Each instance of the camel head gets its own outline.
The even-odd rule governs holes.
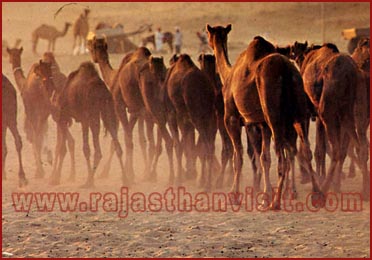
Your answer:
[[[170,58],[169,62],[170,66],[174,65],[177,61],[179,57],[177,54],[175,54]]]
[[[214,50],[217,45],[222,45],[227,54],[227,39],[228,34],[231,30],[233,25],[229,24],[226,27],[220,26],[211,27],[208,23],[206,26],[206,27],[208,34],[208,38],[210,47]]]
[[[162,83],[165,79],[166,71],[166,68],[164,64],[164,60],[163,57],[156,57],[150,56],[149,61],[149,63],[150,71],[156,75],[160,80]]]
[[[360,68],[364,69],[369,71],[370,63],[370,39],[368,38],[362,38],[358,43],[357,47],[354,51],[352,55],[352,56],[357,62]]]
[[[7,46],[7,52],[9,55],[9,62],[14,65],[19,66],[21,63],[21,55],[23,51],[23,47],[19,48],[8,48]]]
[[[87,17],[89,15],[90,11],[91,10],[87,8],[85,9],[84,10],[84,16]]]
[[[198,61],[200,64],[200,66],[201,70],[206,71],[216,71],[216,67],[215,56],[211,54],[205,54],[203,53],[199,55]]]
[[[45,62],[53,64],[57,62],[56,61],[53,53],[51,52],[45,52],[43,55],[42,60]]]
[[[93,37],[93,39],[88,42],[88,48],[91,54],[92,59],[94,63],[103,62],[107,62],[109,58],[108,55],[108,50],[107,52],[108,47],[107,42],[105,38],[99,38]]]
[[[46,62],[42,60],[39,60],[39,62],[35,68],[34,72],[41,78],[44,80],[48,80],[48,79],[52,78],[52,68],[51,70],[52,65],[50,62]]]
[[[72,26],[72,23],[66,22],[65,24],[65,28],[68,28]]]

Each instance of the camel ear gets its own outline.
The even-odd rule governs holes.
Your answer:
[[[198,58],[198,61],[201,62],[202,60],[202,55],[204,54],[200,54]]]
[[[230,25],[229,23],[226,28],[226,31],[227,33],[231,31],[232,27],[231,23]]]
[[[308,42],[306,40],[305,42],[305,47],[309,46],[308,45]]]
[[[213,28],[208,24],[206,26],[207,31],[211,33],[213,32]]]
[[[8,54],[10,54],[10,49],[7,47],[6,49]]]
[[[20,53],[24,52],[23,51],[23,47],[20,48]]]

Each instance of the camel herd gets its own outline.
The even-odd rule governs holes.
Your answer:
[[[52,117],[57,126],[57,141],[50,184],[57,185],[61,180],[63,162],[68,150],[71,158],[71,170],[69,179],[75,180],[75,142],[69,128],[74,121],[80,123],[82,128],[83,151],[88,169],[88,177],[83,187],[89,188],[93,186],[96,172],[102,158],[99,136],[101,121],[112,139],[109,159],[105,164],[101,177],[107,176],[115,152],[120,162],[123,186],[132,184],[135,177],[133,152],[134,148],[133,131],[137,121],[146,179],[156,182],[158,159],[162,152],[162,143],[164,139],[169,165],[169,185],[181,184],[190,179],[196,180],[198,175],[197,160],[201,162],[199,186],[208,191],[222,187],[227,177],[231,177],[232,192],[240,192],[243,157],[243,146],[240,133],[244,127],[247,137],[247,151],[253,168],[253,186],[257,192],[263,175],[263,191],[272,197],[271,202],[260,206],[275,209],[280,209],[282,196],[288,188],[296,196],[295,175],[300,174],[302,183],[311,182],[313,194],[312,198],[313,204],[320,207],[324,205],[325,195],[332,186],[336,193],[340,191],[343,164],[348,154],[352,160],[350,175],[354,174],[356,164],[363,174],[362,196],[368,201],[370,195],[368,159],[369,155],[367,132],[369,124],[369,39],[362,39],[352,56],[341,54],[335,45],[309,46],[305,43],[296,43],[286,48],[277,48],[262,37],[256,36],[238,58],[234,66],[230,63],[227,49],[228,35],[232,29],[231,25],[214,27],[207,25],[209,44],[215,55],[200,54],[198,67],[188,54],[174,55],[170,61],[170,67],[166,68],[163,58],[154,57],[146,47],[140,47],[124,56],[119,68],[113,68],[110,63],[106,39],[94,38],[86,44],[93,62],[84,62],[67,76],[61,72],[52,52],[46,52],[40,60],[33,65],[25,77],[21,63],[22,48],[7,48],[17,88],[22,97],[26,113],[25,126],[27,139],[33,145],[36,167],[35,177],[41,177],[45,175],[41,159],[41,153],[48,117]],[[16,92],[9,80],[3,75],[3,171],[6,157],[5,133],[8,127],[14,136],[19,159],[19,186],[27,185],[27,181],[23,170],[21,153],[22,143],[16,124]],[[270,179],[271,158],[270,153],[272,139],[277,159],[278,189],[274,195]],[[312,154],[309,141],[309,125],[311,119],[316,120],[316,145],[314,154],[317,170],[312,169]],[[222,149],[220,161],[215,155],[215,143],[217,131],[221,137]],[[119,124],[124,128],[124,150],[121,146],[118,135]],[[93,164],[90,157],[89,130],[92,134],[94,149]],[[328,151],[330,158],[329,170],[325,170],[325,157]],[[295,173],[295,159],[299,162],[300,173]],[[98,63],[102,79],[93,64]],[[228,173],[228,164],[232,165],[233,173]],[[156,141],[153,129],[157,126]],[[80,18],[84,21],[85,13]]]

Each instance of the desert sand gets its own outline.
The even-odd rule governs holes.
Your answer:
[[[83,156],[80,125],[74,123],[71,130],[76,142],[77,180],[73,184],[67,181],[70,162],[67,154],[63,170],[62,183],[58,186],[47,185],[52,169],[43,155],[44,165],[47,175],[44,179],[34,179],[35,166],[31,145],[26,140],[23,128],[24,110],[20,95],[18,95],[18,120],[24,146],[23,150],[24,166],[29,183],[26,188],[18,189],[18,164],[13,138],[8,132],[7,138],[8,154],[6,166],[7,180],[2,181],[2,256],[20,257],[266,257],[370,257],[370,202],[362,202],[358,212],[344,212],[340,199],[333,213],[324,209],[312,213],[306,206],[303,212],[260,212],[252,205],[253,211],[244,210],[246,203],[235,213],[228,202],[227,212],[181,212],[177,210],[170,212],[163,207],[159,212],[152,212],[150,208],[138,213],[128,210],[126,217],[119,217],[120,206],[114,213],[103,210],[116,205],[106,203],[104,208],[101,200],[96,212],[78,210],[71,212],[62,212],[57,204],[52,212],[39,212],[35,203],[28,212],[16,212],[12,198],[12,193],[41,192],[80,193],[79,202],[89,201],[91,192],[114,193],[119,199],[122,186],[118,160],[114,159],[108,179],[97,179],[95,189],[89,190],[79,188],[87,176],[86,164]],[[195,63],[198,56],[198,42],[196,32],[202,30],[207,23],[214,25],[232,23],[233,29],[229,36],[229,53],[232,64],[254,36],[261,35],[276,44],[283,46],[298,41],[307,41],[311,43],[334,42],[344,53],[347,42],[341,36],[341,31],[346,28],[370,26],[370,3],[324,3],[324,39],[322,31],[321,5],[317,3],[241,3],[80,3],[66,6],[54,17],[58,9],[66,3],[2,3],[2,38],[11,45],[20,37],[23,45],[22,66],[26,75],[32,63],[36,62],[48,45],[42,39],[38,45],[39,56],[31,53],[31,31],[42,23],[50,24],[62,29],[65,22],[73,22],[86,6],[91,9],[90,23],[91,29],[100,21],[111,23],[121,22],[127,32],[137,29],[142,24],[148,23],[167,31],[174,31],[174,26],[179,26],[184,36],[183,52],[190,54]],[[164,149],[160,158],[157,183],[150,183],[143,179],[144,166],[138,142],[138,135],[135,127],[135,184],[128,188],[130,193],[141,192],[148,196],[151,192],[163,193],[167,190],[168,164]],[[62,71],[67,74],[76,69],[81,62],[91,60],[90,55],[72,56],[72,35],[71,28],[66,37],[57,40],[55,55]],[[358,192],[361,188],[361,173],[357,168],[357,176],[352,179],[347,178],[342,181],[342,192]],[[248,156],[244,155],[242,190],[252,184],[252,171]],[[298,199],[293,202],[306,204],[306,197],[311,191],[311,184],[301,185],[297,180]],[[55,124],[50,118],[46,145],[53,150],[56,142]],[[104,157],[98,171],[102,171],[102,165],[107,159],[111,140],[101,132],[101,144]],[[2,57],[2,72],[15,84],[11,66],[6,56]],[[193,180],[182,184],[193,195],[202,191]],[[272,153],[271,182],[276,187],[276,158]],[[114,69],[120,64],[123,54],[111,54],[110,59]],[[167,67],[171,53],[154,53],[154,56],[164,56]],[[315,129],[312,122],[311,129],[311,144],[314,151]],[[221,150],[221,141],[217,135],[216,151],[218,158]],[[125,153],[123,132],[120,127],[119,137]],[[350,160],[346,159],[343,171],[347,174]],[[132,41],[139,45],[141,37],[133,37]],[[230,187],[226,186],[218,192],[228,192]]]

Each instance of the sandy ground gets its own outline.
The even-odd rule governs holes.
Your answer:
[[[96,187],[88,191],[78,187],[84,182],[87,172],[82,149],[80,125],[74,124],[71,130],[76,139],[77,177],[76,183],[69,183],[67,179],[70,161],[66,159],[61,183],[58,187],[48,186],[47,181],[52,167],[45,161],[44,166],[48,176],[44,179],[34,179],[34,162],[31,146],[25,139],[23,128],[24,113],[21,99],[19,96],[19,126],[24,142],[23,154],[25,171],[30,182],[28,186],[19,190],[17,186],[17,158],[11,135],[7,136],[8,155],[6,169],[8,179],[2,182],[2,250],[16,257],[370,257],[370,202],[362,202],[360,212],[343,212],[340,199],[334,212],[323,209],[315,213],[306,208],[301,212],[260,212],[253,206],[253,211],[244,211],[249,201],[237,212],[233,212],[229,203],[226,212],[168,212],[164,208],[159,212],[152,212],[149,207],[143,212],[136,213],[129,209],[125,218],[119,218],[120,207],[114,212],[105,211],[111,204],[103,204],[101,199],[97,212],[87,211],[62,212],[57,204],[52,212],[39,212],[35,203],[28,213],[15,211],[12,196],[12,192],[76,192],[80,194],[79,203],[88,201],[91,192],[113,192],[120,199],[121,184],[118,160],[114,159],[109,178],[96,181]],[[195,61],[198,54],[198,40],[194,34],[208,23],[212,25],[232,23],[234,28],[229,36],[229,53],[232,63],[255,35],[262,35],[276,44],[284,45],[298,41],[308,40],[311,44],[329,41],[336,43],[342,51],[346,50],[346,41],[341,38],[341,29],[369,25],[370,3],[325,3],[324,40],[321,32],[321,8],[319,3],[138,3],[84,3],[67,6],[54,19],[54,14],[62,3],[2,3],[2,38],[12,45],[16,38],[21,38],[25,50],[22,59],[22,66],[26,74],[32,63],[40,58],[31,53],[31,31],[43,22],[62,28],[65,21],[73,22],[86,5],[92,10],[90,21],[92,27],[100,21],[121,22],[127,31],[135,30],[140,24],[151,23],[166,30],[174,30],[174,26],[180,26],[184,34],[184,52],[189,53]],[[137,131],[135,128],[135,165],[136,177],[135,184],[129,188],[129,193],[142,192],[147,196],[152,192],[164,193],[167,189],[168,163],[164,152],[160,158],[157,183],[142,182],[144,167],[138,143]],[[66,37],[57,40],[56,56],[62,70],[66,74],[77,68],[82,61],[90,60],[90,55],[72,56],[72,34],[70,30]],[[359,192],[361,185],[361,173],[357,170],[357,178],[343,180],[343,191]],[[297,182],[299,197],[294,203],[306,204],[306,197],[311,191],[310,184],[302,185]],[[248,187],[252,182],[250,162],[245,154],[243,185]],[[50,120],[46,144],[53,149],[56,141],[55,124]],[[2,72],[15,84],[14,78],[7,57],[2,58]],[[190,181],[183,184],[188,192],[194,196],[201,191],[194,182]],[[101,143],[105,161],[108,154],[110,139],[102,134]],[[275,187],[276,159],[272,154],[271,180]],[[112,66],[117,68],[123,54],[110,55]],[[38,48],[40,54],[46,49],[46,43],[40,40]],[[311,142],[314,149],[315,130],[311,125]],[[222,150],[219,136],[216,143],[217,155]],[[344,165],[344,172],[348,171],[349,159]],[[167,62],[171,53],[162,53]],[[120,142],[124,143],[122,130],[120,129]],[[329,202],[329,208],[335,207],[334,200]],[[219,192],[228,192],[230,187],[225,187]],[[140,36],[132,40],[139,44]]]

